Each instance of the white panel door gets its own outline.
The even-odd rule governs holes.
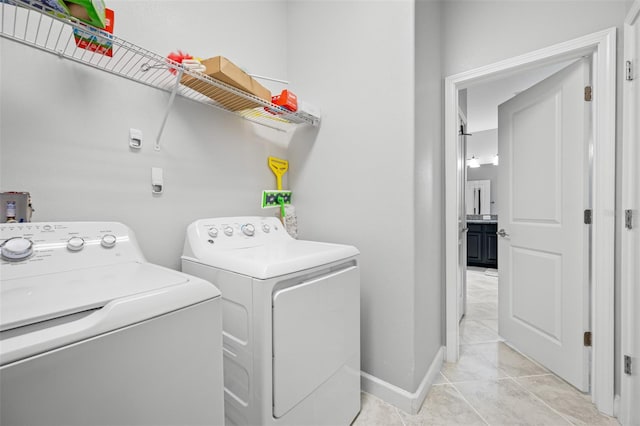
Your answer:
[[[589,391],[588,354],[583,345],[583,337],[589,322],[588,225],[583,224],[583,211],[589,206],[588,147],[590,131],[590,103],[584,100],[584,89],[590,79],[590,67],[587,60],[580,60],[539,83],[499,106],[499,139],[500,165],[498,183],[501,202],[498,211],[499,228],[507,234],[499,238],[499,332],[504,339],[518,350],[539,362],[582,391]]]

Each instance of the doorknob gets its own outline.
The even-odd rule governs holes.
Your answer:
[[[459,231],[463,233],[468,231],[470,229],[467,227],[463,228]]]
[[[504,229],[500,229],[496,234],[501,237],[505,237],[510,235],[504,230]]]

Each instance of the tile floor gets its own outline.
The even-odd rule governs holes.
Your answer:
[[[578,391],[541,366],[523,356],[505,344],[497,332],[498,280],[494,273],[480,268],[469,268],[467,278],[467,311],[460,328],[461,336],[460,359],[456,364],[445,363],[436,382],[432,387],[419,413],[415,415],[410,415],[367,393],[362,393],[362,409],[352,426],[464,425],[619,425],[616,419],[599,414],[590,401],[590,397]]]

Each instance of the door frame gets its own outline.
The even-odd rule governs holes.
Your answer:
[[[632,5],[624,22],[624,54],[623,61],[632,60],[634,77],[630,82],[623,76],[623,116],[622,205],[620,216],[622,233],[621,241],[621,352],[618,361],[623,366],[623,355],[629,355],[636,360],[639,354],[633,352],[639,346],[640,342],[635,342],[634,327],[638,326],[634,321],[634,312],[637,308],[633,304],[637,297],[637,291],[634,287],[640,280],[635,268],[639,253],[635,251],[634,239],[638,238],[637,231],[633,234],[625,228],[625,210],[632,207],[634,215],[639,214],[638,207],[640,200],[636,199],[638,184],[632,171],[639,166],[634,161],[638,156],[637,137],[635,123],[639,112],[640,105],[636,105],[633,91],[640,91],[638,69],[640,57],[637,56],[640,46],[635,46],[635,38],[636,32],[640,31],[640,0],[636,0]],[[630,376],[621,371],[621,394],[619,418],[622,424],[631,424],[631,409],[634,402],[638,400],[639,395],[634,395],[633,380],[637,380],[635,376]],[[633,226],[637,227],[640,222],[634,217]]]
[[[615,227],[615,154],[616,120],[616,29],[615,27],[475,69],[450,76],[445,79],[445,237],[446,361],[457,362],[459,355],[459,329],[457,307],[457,280],[456,273],[459,263],[465,260],[458,257],[458,214],[457,207],[458,187],[456,166],[463,153],[458,152],[456,140],[457,134],[456,124],[458,109],[457,91],[461,89],[547,64],[593,55],[593,137],[593,185],[592,189],[593,211],[591,256],[592,260],[590,268],[592,297],[591,310],[593,341],[591,371],[591,392],[592,400],[600,411],[613,416],[614,394],[614,273]]]
[[[467,137],[467,125],[468,121],[465,113],[458,107],[458,116],[457,127],[464,133],[459,133],[457,142],[459,143],[458,147],[461,151],[462,159],[456,166],[460,177],[460,187],[459,189],[458,208],[465,212],[466,183],[467,181],[466,155],[468,142]],[[457,281],[460,285],[459,291],[457,297],[459,302],[461,293],[462,304],[462,308],[457,304],[458,309],[457,313],[459,323],[466,312],[467,292],[467,279],[466,281],[467,267],[466,262],[462,262],[458,264],[457,277]],[[461,218],[458,228],[459,239],[458,244],[458,253],[467,254],[467,241],[468,225],[466,219],[466,214],[462,214],[456,219]]]

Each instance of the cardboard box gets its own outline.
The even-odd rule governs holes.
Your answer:
[[[87,30],[83,30],[75,27],[73,30],[76,45],[80,48],[95,52],[109,57],[113,57],[113,36],[112,36],[114,25],[114,11],[108,8],[105,9],[106,24],[104,30],[91,27],[87,27]]]
[[[266,101],[271,103],[271,92],[227,59],[221,56],[218,56],[201,61],[206,68],[205,74],[211,77]],[[181,83],[211,98],[229,110],[236,111],[252,108],[261,107],[262,105],[206,83],[188,75],[183,75]]]
[[[98,28],[105,28],[106,24],[105,19],[105,4],[103,0],[64,0],[64,3],[69,10],[71,15],[85,22]]]

